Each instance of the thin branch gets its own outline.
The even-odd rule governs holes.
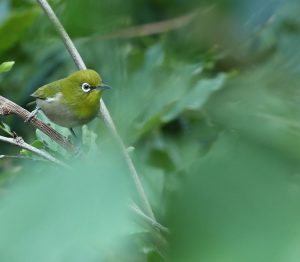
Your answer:
[[[115,138],[119,142],[122,152],[127,163],[138,192],[143,202],[145,210],[150,218],[151,217],[155,221],[156,221],[155,217],[147,197],[139,177],[131,159],[121,138],[117,131],[113,121],[107,108],[105,104],[101,98],[100,103],[100,112],[99,112],[105,123]],[[83,61],[80,55],[75,46],[62,25],[54,12],[51,7],[46,0],[37,0],[46,14],[47,15],[61,37],[68,51],[72,57],[78,69],[86,69],[86,66]]]
[[[161,231],[166,233],[170,233],[169,229],[162,225],[158,223],[150,217],[145,214],[137,205],[133,202],[130,206],[131,209],[138,215],[149,223],[155,228],[159,229]]]
[[[16,155],[0,155],[0,159],[3,158],[14,159],[18,159],[29,160],[34,161],[47,162],[47,160],[45,159],[38,158],[40,159],[29,157],[30,156]]]
[[[129,28],[122,29],[116,32],[111,33],[98,37],[98,39],[103,40],[118,38],[127,38],[140,37],[163,33],[178,29],[183,27],[187,25],[192,22],[193,19],[195,18],[199,11],[197,10],[193,12],[182,16],[167,20],[163,21],[150,23],[131,27]]]
[[[102,99],[100,101],[100,105],[101,115],[105,123],[109,128],[111,130],[112,134],[119,144],[122,150],[123,155],[127,163],[130,172],[138,192],[143,202],[145,209],[147,213],[152,219],[156,221],[155,217],[147,197],[140,179],[132,160],[119,134],[118,133],[114,123],[111,117],[110,116],[109,112]]]
[[[34,117],[29,122],[34,126],[40,130],[52,139],[57,143],[67,150],[71,152],[75,152],[75,148],[67,138],[63,136],[58,132],[40,120]],[[3,116],[7,115],[12,114],[18,115],[20,117],[24,120],[28,119],[30,112],[13,102],[7,99],[2,96],[0,96],[0,116],[2,115]]]
[[[39,149],[28,144],[24,141],[22,137],[11,138],[3,137],[5,136],[0,136],[0,141],[6,142],[17,146],[32,152],[54,163],[64,167],[66,168],[70,168],[70,167],[61,161],[55,158],[46,152]]]

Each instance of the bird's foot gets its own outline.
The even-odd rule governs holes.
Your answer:
[[[40,109],[41,108],[37,107],[31,112],[30,112],[29,116],[24,120],[24,122],[28,122],[32,120],[37,114]]]

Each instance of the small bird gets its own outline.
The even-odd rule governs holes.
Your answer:
[[[98,73],[93,70],[87,69],[85,70],[81,70],[74,73],[63,79],[61,79],[45,85],[37,89],[31,96],[36,98],[36,108],[30,114],[26,121],[30,121],[37,113],[40,110],[52,121],[57,124],[64,127],[70,128],[71,131],[74,135],[73,127],[84,125],[95,118],[99,110],[99,103],[103,90],[110,88],[108,85],[102,83],[102,80]]]

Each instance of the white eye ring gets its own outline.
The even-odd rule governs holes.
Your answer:
[[[91,89],[90,85],[87,83],[83,83],[81,86],[82,90],[86,93],[90,91]]]

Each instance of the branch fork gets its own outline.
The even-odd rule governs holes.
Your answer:
[[[68,138],[65,137],[58,132],[47,124],[38,119],[34,117],[27,122],[31,123],[34,126],[39,129],[57,143],[68,151],[72,153],[76,152],[75,151],[75,148]],[[6,116],[11,114],[15,114],[21,118],[25,121],[29,119],[30,113],[29,111],[25,109],[13,102],[2,96],[0,96],[0,116]]]

